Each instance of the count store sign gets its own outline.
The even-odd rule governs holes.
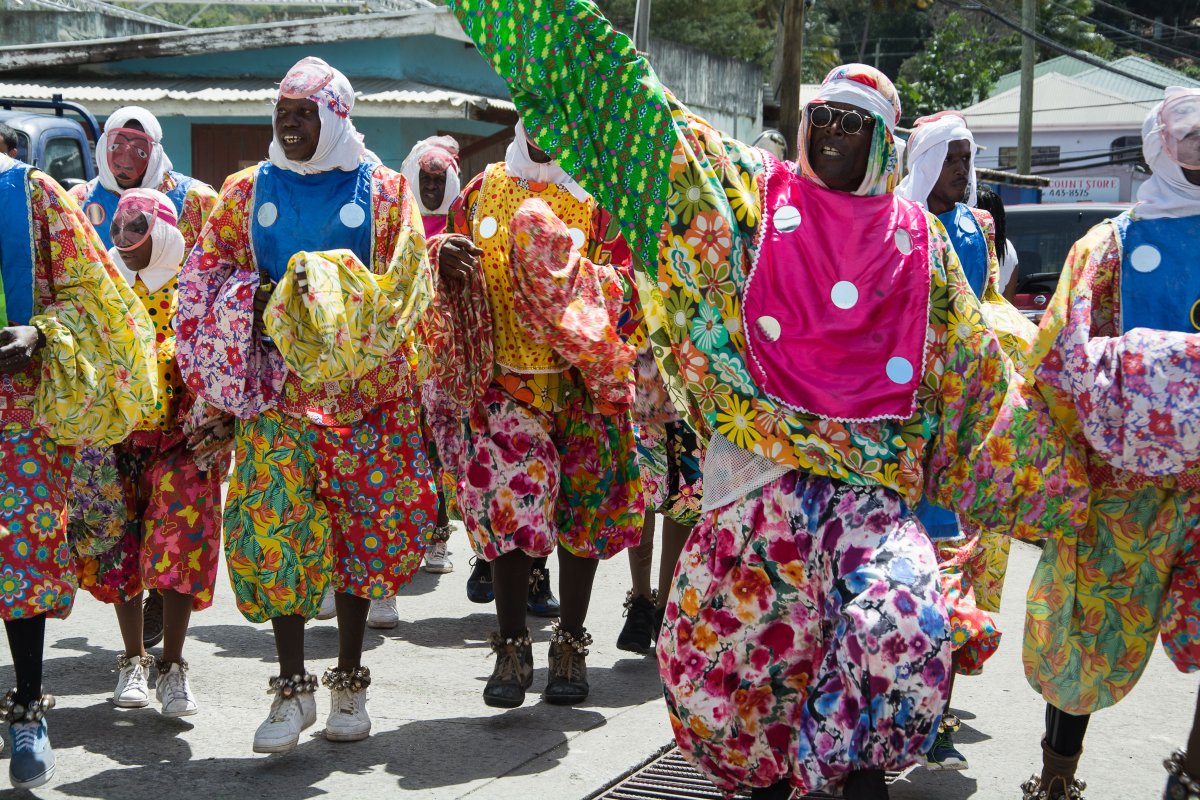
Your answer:
[[[1050,183],[1042,192],[1043,203],[1088,201],[1099,202],[1117,202],[1120,198],[1120,178],[1116,177],[1065,177],[1051,178]]]

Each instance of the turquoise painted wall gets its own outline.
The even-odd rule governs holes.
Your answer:
[[[214,77],[219,78],[266,77],[277,83],[300,58],[311,55],[321,57],[347,75],[352,83],[356,77],[390,78],[415,81],[447,88],[500,97],[509,97],[504,84],[476,51],[460,42],[436,36],[419,36],[400,39],[380,39],[302,46],[249,49],[233,53],[219,53],[149,59],[133,59],[105,64],[100,69],[107,74],[131,74],[182,77]]]
[[[416,142],[444,130],[479,135],[488,135],[499,130],[499,126],[462,119],[396,119],[363,117],[356,120],[356,126],[363,135],[366,143],[386,165],[398,170],[404,158]],[[260,124],[270,121],[265,114],[262,118],[242,117],[161,117],[164,145],[176,169],[187,174],[191,172],[191,124]]]

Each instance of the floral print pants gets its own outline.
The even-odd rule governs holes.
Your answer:
[[[121,538],[106,552],[93,556],[77,556],[80,586],[104,603],[119,604],[139,596],[144,589],[168,590],[192,596],[193,610],[203,610],[212,604],[218,568],[221,529],[221,485],[229,463],[225,457],[210,471],[201,471],[180,436],[174,446],[163,449],[162,435],[138,433],[141,444],[123,443],[115,448],[127,521]]]
[[[1089,714],[1117,703],[1133,689],[1145,669],[1159,633],[1168,655],[1181,672],[1200,671],[1200,493],[1146,487],[1134,490],[1114,490],[1093,499],[1087,525],[1069,536],[1048,541],[1029,588],[1023,655],[1026,675],[1032,685],[1053,705],[1071,714]]]
[[[658,646],[660,670],[676,739],[682,752],[717,786],[729,792],[788,780],[803,793],[838,787],[849,772],[859,769],[901,769],[922,759],[936,735],[948,686],[951,649],[935,550],[895,493],[879,487],[852,487],[829,478],[794,470],[728,506],[707,513],[692,533],[681,557]]]
[[[327,427],[269,411],[250,421],[238,421],[235,448],[237,461],[224,515],[226,557],[238,608],[247,619],[256,623],[287,615],[314,618],[331,580],[335,591],[369,599],[393,597],[416,573],[436,520],[437,500],[416,406],[407,399],[373,409],[359,422],[347,427]]]
[[[68,492],[74,449],[57,447],[49,438],[31,429],[0,431],[0,619],[9,620],[45,614],[56,619],[69,616],[76,588],[76,577],[67,539],[66,524]]]
[[[949,620],[951,646],[954,652],[954,665],[956,673],[964,675],[981,674],[984,664],[998,649],[1002,636],[990,614],[981,608],[977,601],[972,566],[978,564],[978,555],[983,549],[978,535],[952,540],[943,540],[934,542],[940,562],[939,569]]]
[[[641,423],[637,425],[637,452],[648,509],[664,515],[685,527],[691,527],[698,521],[702,502],[703,448],[694,430],[684,422],[672,421],[663,423]]]
[[[551,413],[523,404],[493,384],[469,416],[461,461],[457,468],[457,502],[476,553],[488,562],[517,549],[539,558],[551,554],[558,544],[576,556],[603,560],[639,543],[645,512],[645,501],[638,469],[632,420],[628,411],[612,416],[586,411],[578,395],[562,411]]]

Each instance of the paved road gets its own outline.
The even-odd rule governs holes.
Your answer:
[[[589,662],[593,690],[589,703],[573,709],[549,706],[533,695],[523,708],[505,712],[486,708],[478,697],[492,664],[483,640],[493,623],[489,607],[468,604],[463,593],[468,570],[465,537],[460,531],[451,542],[458,571],[439,577],[421,574],[399,602],[403,623],[394,631],[368,632],[366,661],[376,676],[370,703],[375,735],[360,744],[331,744],[319,736],[329,701],[324,689],[318,696],[318,724],[304,734],[298,750],[283,756],[257,756],[250,751],[253,731],[270,705],[265,689],[274,653],[268,627],[247,624],[236,611],[223,576],[214,608],[196,616],[187,653],[202,713],[184,720],[162,719],[154,709],[116,710],[108,704],[119,637],[111,610],[83,597],[70,620],[51,623],[48,632],[46,687],[60,698],[49,720],[60,763],[57,779],[37,797],[176,800],[191,798],[364,798],[406,793],[430,798],[473,797],[525,800],[582,798],[645,758],[670,739],[653,661],[615,650],[628,571],[624,557],[601,567],[589,625],[596,639]],[[1022,678],[1019,660],[1020,600],[1038,551],[1017,545],[1002,622],[1010,636],[982,677],[961,680],[957,698],[966,726],[960,737],[972,769],[947,776],[915,771],[892,795],[898,800],[1012,799],[1037,759],[1042,707]],[[1159,652],[1139,690],[1125,704],[1096,718],[1082,768],[1095,800],[1153,799],[1162,786],[1160,759],[1186,737],[1195,696],[1196,680],[1177,674]],[[307,643],[310,670],[319,670],[336,658],[336,629],[331,622],[311,624]],[[535,629],[536,689],[544,686],[548,625]],[[0,679],[12,684],[11,669],[2,667]]]

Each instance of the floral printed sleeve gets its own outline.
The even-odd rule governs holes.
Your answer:
[[[1120,274],[1122,258],[1118,233],[1110,223],[1101,223],[1076,244],[1067,258],[1057,291],[1043,319],[1033,356],[1038,379],[1059,392],[1066,412],[1081,429],[1089,444],[1112,466],[1145,475],[1160,476],[1183,472],[1200,461],[1200,404],[1196,403],[1195,375],[1200,374],[1200,335],[1140,328],[1121,334],[1112,323],[1112,309],[1098,298],[1097,285]]]
[[[927,491],[936,504],[953,509],[979,527],[1033,541],[1083,523],[1087,510],[1087,482],[1083,462],[1068,442],[1066,431],[1056,423],[1042,394],[1017,371],[1003,349],[1000,336],[984,322],[984,307],[973,293],[940,221],[929,215],[934,260],[930,350],[925,377],[927,417],[936,422],[925,473]]]
[[[139,300],[124,279],[112,280],[117,273],[100,241],[75,202],[57,183],[39,172],[30,173],[30,198],[35,217],[36,313],[29,322],[44,334],[47,344],[41,352],[41,375],[34,408],[34,420],[57,444],[107,446],[123,440],[155,406],[154,326]]]
[[[212,187],[200,181],[193,181],[185,196],[184,203],[178,226],[183,236],[186,250],[190,251],[197,241],[204,225],[216,204],[218,195]]]
[[[210,404],[244,420],[272,407],[283,386],[288,370],[277,350],[266,345],[253,332],[253,295],[259,284],[259,275],[250,246],[248,213],[252,206],[254,167],[229,178],[180,274],[176,322],[177,340],[177,360],[182,378],[190,390]]]

